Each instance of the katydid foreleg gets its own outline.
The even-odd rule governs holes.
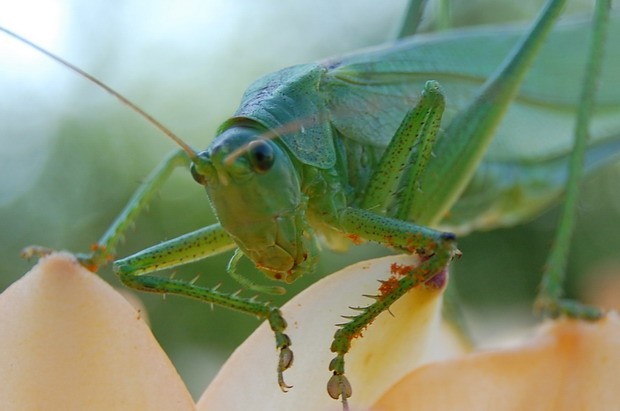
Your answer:
[[[293,361],[293,354],[290,348],[291,343],[290,338],[283,332],[286,328],[286,323],[279,309],[263,302],[257,301],[253,298],[246,298],[233,294],[218,291],[217,286],[212,288],[198,286],[190,282],[145,274],[184,264],[232,249],[236,245],[219,224],[215,224],[154,246],[128,257],[114,262],[114,270],[124,284],[130,288],[142,291],[161,294],[174,294],[221,306],[255,316],[262,320],[267,320],[275,334],[276,347],[279,351],[279,359],[277,368],[278,382],[284,392],[291,387],[284,383],[283,372],[291,366]],[[234,270],[234,257],[228,270]],[[276,288],[266,289],[272,291]]]
[[[112,224],[99,240],[93,247],[92,253],[79,255],[78,258],[83,265],[93,272],[97,271],[99,267],[108,263],[114,259],[115,250],[117,245],[122,238],[127,229],[132,226],[140,213],[146,208],[153,197],[159,190],[176,167],[189,167],[189,158],[185,152],[180,150],[174,152],[162,161],[158,167],[152,172],[133,195],[124,208]]]
[[[190,163],[187,154],[181,150],[173,152],[161,162],[157,168],[153,170],[132,196],[124,208],[111,225],[97,242],[91,246],[92,252],[76,255],[81,264],[91,271],[95,272],[101,267],[109,263],[114,259],[117,245],[124,237],[125,232],[132,226],[139,214],[147,208],[149,203],[176,167],[188,167]],[[22,257],[27,258],[49,254],[52,250],[39,246],[28,246],[22,250]]]
[[[136,276],[182,265],[230,250],[236,245],[219,224],[214,224],[148,248],[128,257],[115,261],[113,265],[115,272],[120,275],[131,276]]]
[[[276,346],[280,353],[277,369],[279,386],[285,391],[291,387],[284,383],[282,373],[292,365],[293,357],[290,338],[284,333],[286,322],[277,307],[271,307],[266,303],[257,301],[253,298],[246,298],[233,294],[217,291],[217,286],[212,288],[198,286],[190,282],[155,276],[145,274],[185,264],[233,249],[236,245],[219,223],[195,231],[151,247],[130,256],[114,262],[113,269],[123,283],[130,288],[151,293],[179,295],[222,306],[267,320],[275,334]],[[104,234],[91,255],[79,256],[83,264],[96,267],[107,262],[111,257],[115,246],[122,237],[123,233],[133,222],[139,213],[148,203],[176,166],[186,166],[189,162],[186,153],[180,151],[172,154],[151,174],[134,195],[108,231]],[[235,276],[236,256],[242,255],[237,252],[229,264],[228,271]],[[260,291],[278,293],[279,287],[261,287]]]
[[[376,302],[359,309],[362,313],[353,317],[347,317],[350,321],[341,325],[335,334],[330,350],[336,354],[329,367],[333,374],[327,385],[328,393],[335,399],[340,397],[346,407],[347,399],[352,393],[349,383],[345,376],[345,364],[344,357],[351,347],[351,341],[359,335],[378,315],[387,310],[397,300],[414,287],[425,283],[442,274],[457,251],[454,234],[437,231],[408,222],[376,214],[370,211],[354,208],[347,208],[339,213],[339,223],[342,230],[348,233],[354,233],[364,239],[385,244],[410,253],[417,252],[423,261],[416,267],[407,267],[398,273],[400,277],[396,282],[385,283],[374,298]]]

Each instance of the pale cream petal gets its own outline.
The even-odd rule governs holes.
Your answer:
[[[194,406],[191,397],[174,368],[137,312],[126,300],[96,275],[82,268],[71,255],[60,253],[43,258],[30,272],[3,292],[0,297],[0,410],[193,410]]]
[[[604,319],[595,323],[573,320],[561,320],[545,324],[536,336],[514,348],[467,355],[457,359],[430,364],[419,368],[399,382],[372,408],[377,411],[406,410],[426,411],[433,410],[476,410],[513,411],[560,410],[566,411],[589,410],[620,410],[620,320],[617,314],[611,313]]]
[[[292,368],[285,372],[285,381],[294,386],[288,393],[282,393],[276,382],[277,355],[272,331],[264,324],[236,350],[198,402],[198,409],[203,411],[260,409],[265,410],[342,410],[340,403],[330,398],[326,391],[326,384],[331,374],[327,367],[334,355],[329,349],[333,335],[336,330],[335,324],[345,322],[339,315],[356,314],[347,307],[368,305],[372,301],[361,294],[376,294],[379,286],[378,279],[387,279],[390,274],[390,263],[416,264],[417,260],[410,256],[393,256],[358,263],[319,281],[285,305],[283,312],[289,324],[288,331],[293,343],[292,348],[295,354],[295,362]],[[347,359],[347,373],[354,390],[350,403],[352,409],[367,409],[387,388],[417,365],[430,359],[444,358],[462,353],[464,345],[456,335],[440,324],[441,290],[420,287],[412,291],[391,307],[392,315],[384,312],[364,333],[363,338],[354,340],[351,352]]]

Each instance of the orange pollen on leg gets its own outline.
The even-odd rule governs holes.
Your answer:
[[[359,245],[363,242],[361,237],[357,234],[347,234],[346,237],[350,239],[355,245]]]
[[[371,324],[367,324],[364,328],[355,334],[352,335],[350,339],[350,341],[357,338],[362,338],[363,336],[363,331]]]
[[[390,267],[390,273],[399,276],[404,276],[410,273],[416,267],[413,265],[409,265],[394,263],[392,263]]]
[[[382,297],[386,296],[398,287],[399,281],[399,277],[403,277],[410,274],[414,270],[415,266],[411,265],[392,263],[390,266],[390,270],[391,276],[386,280],[382,282],[379,288],[379,292]]]
[[[390,278],[385,281],[382,282],[380,287],[379,288],[379,292],[382,297],[386,296],[398,287],[398,280],[395,276],[391,276]]]

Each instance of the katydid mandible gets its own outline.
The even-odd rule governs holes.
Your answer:
[[[581,64],[568,67],[566,75],[575,79],[573,89],[553,90],[557,99],[550,98],[523,79],[534,63],[538,51],[560,13],[564,1],[551,0],[530,32],[511,30],[492,32],[474,30],[426,41],[414,38],[385,48],[313,64],[290,67],[262,78],[249,88],[237,113],[219,128],[217,138],[205,151],[198,153],[173,136],[184,149],[168,157],[137,192],[119,218],[102,237],[94,253],[80,256],[82,263],[95,271],[114,255],[119,238],[176,166],[190,166],[195,180],[204,185],[220,222],[114,262],[115,270],[129,287],[151,292],[179,294],[228,307],[269,320],[281,356],[277,367],[279,385],[286,391],[283,374],[294,360],[284,320],[277,307],[181,281],[147,274],[237,248],[228,270],[233,274],[240,257],[245,256],[270,278],[289,283],[313,270],[318,254],[313,237],[319,235],[335,248],[346,246],[353,238],[379,242],[402,251],[420,253],[424,262],[405,276],[398,285],[345,324],[336,333],[332,349],[336,356],[330,365],[333,376],[328,385],[329,394],[345,403],[351,389],[344,375],[344,359],[352,339],[380,313],[409,289],[442,273],[456,252],[455,235],[426,227],[444,227],[457,232],[514,224],[532,217],[556,201],[568,179],[566,170],[571,144],[570,130],[565,141],[552,141],[544,150],[530,151],[505,149],[525,139],[539,140],[545,131],[524,129],[517,136],[508,129],[520,110],[538,110],[560,128],[571,122],[556,118],[556,112],[578,104]],[[587,148],[586,168],[592,169],[606,163],[620,149],[619,90],[603,91],[603,106],[591,116],[598,126]],[[586,59],[587,24],[574,24],[555,29],[549,42],[569,42]],[[458,58],[457,47],[468,42],[485,46],[467,48],[484,53],[493,48],[492,58],[470,59],[487,65],[460,66],[455,74],[449,58]],[[542,191],[539,186],[541,173],[548,176]],[[604,73],[604,81],[613,84],[613,73]],[[618,23],[614,20],[611,31],[618,32]],[[461,101],[450,101],[452,95],[460,95]],[[249,288],[265,289],[248,283]]]

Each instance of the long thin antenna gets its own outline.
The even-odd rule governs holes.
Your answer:
[[[141,116],[180,146],[188,155],[193,160],[197,159],[197,152],[169,129],[153,117],[121,94],[105,84],[93,76],[84,71],[58,56],[48,51],[34,43],[15,33],[5,28],[0,26],[0,31],[4,32],[10,36],[24,43],[78,74],[94,83],[106,91]]]

